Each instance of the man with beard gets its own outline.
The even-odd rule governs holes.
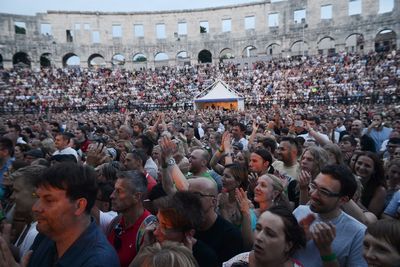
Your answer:
[[[290,137],[283,137],[277,149],[277,160],[271,163],[275,170],[279,171],[280,174],[284,174],[289,176],[295,179],[297,179],[300,173],[300,166],[297,160],[298,156],[298,146],[297,142],[294,138]]]
[[[368,266],[362,256],[363,246],[363,240],[366,227],[355,219],[342,211],[341,207],[351,199],[356,191],[357,187],[357,183],[355,178],[348,167],[341,165],[328,165],[322,169],[315,179],[310,183],[309,188],[310,201],[308,206],[301,205],[293,212],[297,219],[304,228],[309,239],[306,248],[298,251],[293,258],[300,260],[304,266]]]
[[[144,133],[143,132],[145,127],[143,123],[139,122],[135,122],[133,125],[133,137],[135,138],[139,136]]]
[[[272,165],[281,175],[285,175],[288,180],[287,191],[289,200],[294,203],[295,207],[298,205],[299,197],[299,192],[298,188],[297,183],[300,173],[300,165],[297,160],[298,156],[299,147],[297,142],[295,138],[291,137],[283,137],[277,149],[277,160],[272,163]]]

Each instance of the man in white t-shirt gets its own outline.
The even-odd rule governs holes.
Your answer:
[[[248,150],[248,141],[245,137],[245,133],[246,127],[241,123],[235,123],[232,128],[232,136],[233,138],[232,143],[237,142],[241,143],[243,146],[243,150]]]
[[[65,133],[58,133],[55,138],[55,146],[57,149],[53,154],[53,156],[58,155],[72,155],[76,158],[76,162],[80,161],[79,160],[79,157],[76,150],[70,147],[69,145],[71,137],[69,134]]]
[[[317,117],[309,117],[311,118],[307,118],[306,124],[304,124],[304,128],[306,129],[308,133],[299,135],[297,136],[304,138],[305,140],[306,141],[311,140],[315,140],[318,144],[322,146],[328,143],[330,143],[329,137],[323,133],[319,132],[318,127],[320,123],[320,119]]]

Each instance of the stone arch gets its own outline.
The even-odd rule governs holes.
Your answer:
[[[212,55],[210,51],[206,49],[204,49],[200,51],[198,55],[198,62],[201,63],[212,63]]]
[[[169,55],[168,57],[167,53],[163,52],[157,52],[154,56],[154,61],[156,62],[165,61],[169,60]]]
[[[104,58],[101,54],[97,53],[94,53],[88,57],[87,63],[89,68],[92,67],[104,67],[106,66],[106,62]]]
[[[387,52],[392,50],[396,50],[397,45],[396,44],[396,32],[390,28],[386,28],[381,30],[376,34],[375,41],[375,51],[378,52]]]
[[[45,68],[51,67],[52,65],[52,54],[50,53],[43,53],[40,57],[40,67]]]
[[[257,57],[257,48],[254,46],[252,45],[248,45],[250,46],[246,46],[243,50],[242,53],[242,57],[244,58],[253,57]]]
[[[281,45],[277,43],[273,43],[269,45],[268,45],[266,49],[266,54],[272,56],[278,55],[281,54]]]
[[[221,50],[219,54],[219,58],[222,60],[227,59],[231,59],[235,58],[234,51],[230,48],[225,48]]]
[[[24,52],[18,52],[13,55],[13,63],[14,67],[31,67],[31,60],[28,54]]]
[[[147,62],[147,58],[145,54],[141,53],[137,53],[133,55],[132,60],[134,63]]]
[[[180,51],[176,54],[176,58],[177,60],[184,61],[190,59],[189,54],[187,51],[183,50],[181,51]]]
[[[114,54],[111,59],[112,65],[117,66],[123,66],[125,63],[125,57],[120,53],[116,53],[118,54]]]
[[[317,44],[318,53],[321,55],[325,54],[330,55],[334,54],[335,52],[335,43],[333,38],[329,36],[325,36],[318,41]]]
[[[291,46],[291,55],[294,56],[298,56],[307,55],[309,50],[307,42],[306,42],[302,40],[296,40]]]
[[[358,33],[352,33],[346,38],[345,43],[345,50],[348,52],[354,53],[355,52],[359,52],[363,51],[364,47],[364,37],[362,34]]]
[[[73,66],[79,66],[80,64],[80,58],[74,53],[68,53],[62,57],[62,63],[64,67]]]

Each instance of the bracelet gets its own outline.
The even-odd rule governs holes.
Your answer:
[[[218,151],[221,153],[223,153],[224,149],[223,151],[219,146],[217,150]]]
[[[321,254],[321,260],[324,262],[332,262],[336,260],[337,258],[336,259],[336,254],[334,253],[332,253],[328,255],[324,255],[322,256]]]
[[[176,162],[174,158],[171,158],[167,160],[167,164],[168,168],[169,166],[173,166],[176,165]]]

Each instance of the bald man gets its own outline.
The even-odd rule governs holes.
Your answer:
[[[219,174],[214,171],[215,170],[210,170],[208,169],[207,165],[209,161],[209,155],[207,151],[203,149],[196,149],[194,150],[193,150],[189,158],[190,169],[190,173],[187,175],[190,177],[203,177],[208,178],[216,183],[219,191],[222,189],[222,179]]]
[[[351,135],[355,138],[360,138],[362,135],[363,128],[363,124],[361,120],[354,120],[352,123],[350,131]]]
[[[189,186],[188,190],[197,194],[200,198],[202,206],[203,220],[200,228],[196,233],[194,237],[199,240],[203,241],[205,243],[212,249],[213,249],[218,256],[218,266],[221,266],[223,262],[228,260],[239,253],[243,252],[243,240],[239,228],[224,219],[216,213],[218,191],[217,186],[212,180],[205,178],[194,178],[188,180]]]

